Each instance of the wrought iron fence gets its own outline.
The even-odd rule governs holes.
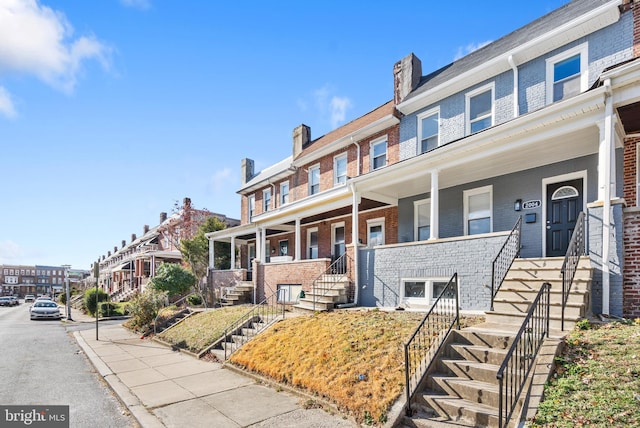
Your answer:
[[[410,338],[404,345],[405,362],[406,408],[407,415],[412,415],[411,401],[424,376],[428,371],[445,340],[452,328],[460,329],[458,295],[457,285],[458,281],[457,272],[451,278]]]
[[[284,319],[285,315],[285,303],[280,301],[279,296],[279,290],[276,291],[257,304],[236,320],[228,325],[225,329],[223,337],[227,342],[222,344],[224,349],[224,357],[226,361],[230,355],[255,336],[278,319]]]
[[[494,311],[494,299],[506,275],[514,261],[520,254],[521,240],[521,231],[522,217],[520,216],[516,222],[505,242],[492,264],[492,281],[491,304],[491,311]]]
[[[561,330],[564,330],[565,311],[566,305],[575,275],[578,264],[581,256],[585,254],[585,231],[584,212],[580,212],[566,253],[561,272],[562,272],[562,281],[563,285],[562,292]]]
[[[312,282],[313,310],[316,310],[316,305],[322,298],[326,296],[339,285],[348,282],[347,293],[347,303],[351,303],[353,294],[350,290],[353,276],[352,271],[354,268],[353,259],[345,253],[333,261],[329,267]]]
[[[518,400],[533,366],[540,349],[549,332],[550,291],[551,285],[547,283],[543,283],[526,316],[496,376],[499,383],[499,403],[498,424],[500,428],[508,426],[510,420],[518,404]]]

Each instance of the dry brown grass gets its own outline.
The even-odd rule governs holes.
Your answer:
[[[281,382],[320,396],[336,404],[339,409],[353,415],[359,422],[380,423],[386,421],[386,412],[404,390],[404,344],[425,314],[408,312],[386,312],[374,311],[342,311],[297,317],[280,323],[245,345],[233,354],[231,359],[233,363]]]

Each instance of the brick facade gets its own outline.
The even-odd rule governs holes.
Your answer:
[[[623,280],[623,316],[633,318],[640,317],[640,209],[637,205],[637,151],[640,138],[629,138],[625,140],[624,153],[624,176],[623,193],[627,206],[623,214],[624,228],[624,257]],[[634,12],[634,18],[638,20],[640,7],[635,7]]]

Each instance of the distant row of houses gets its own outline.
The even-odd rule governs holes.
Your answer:
[[[27,294],[56,296],[63,291],[66,284],[66,279],[69,279],[70,286],[74,286],[82,281],[89,276],[89,270],[71,269],[67,266],[23,265],[6,265],[0,265],[0,295],[18,296],[22,298]]]

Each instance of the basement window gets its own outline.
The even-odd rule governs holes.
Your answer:
[[[277,287],[278,299],[277,299],[279,303],[298,303],[300,295],[302,288],[301,284],[278,284]]]

